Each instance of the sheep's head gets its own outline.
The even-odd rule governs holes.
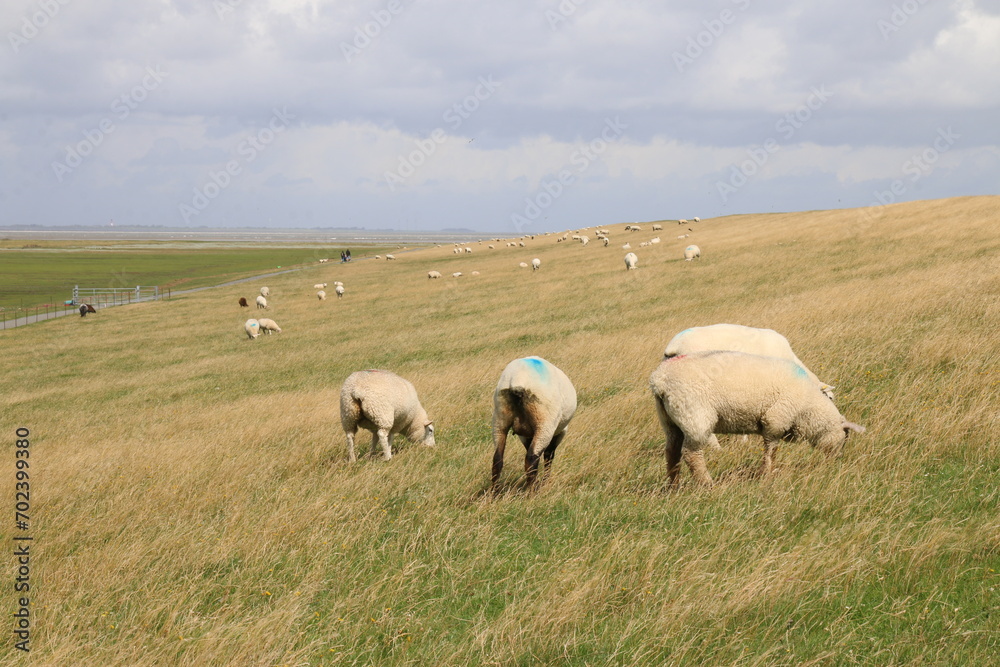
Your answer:
[[[817,448],[830,456],[839,456],[841,453],[851,431],[862,433],[866,430],[864,427],[842,419],[842,421],[839,428],[832,428],[825,432],[822,436],[816,443]]]
[[[434,432],[433,421],[426,421],[424,425],[424,432],[423,445],[432,447],[435,446]]]

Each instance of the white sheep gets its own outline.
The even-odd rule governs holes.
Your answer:
[[[263,296],[257,296],[256,299],[256,305],[258,309],[268,309],[267,299]]]
[[[689,222],[685,219],[680,219],[676,222],[678,222],[678,226],[679,225],[687,224]]]
[[[332,284],[336,287],[345,285],[342,283],[344,282],[337,281]]]
[[[437,279],[442,277],[442,274],[438,271],[433,270],[428,272],[428,278],[431,279]]]
[[[318,290],[320,289],[324,289],[327,285],[327,283],[324,283],[320,284],[314,284],[313,288]]]
[[[638,225],[632,225],[630,231],[634,231],[633,232],[642,230],[642,227]]]
[[[624,259],[627,270],[632,270],[637,268],[637,263],[638,259],[636,253],[630,252],[626,254]]]
[[[781,439],[804,439],[828,455],[839,455],[850,431],[864,432],[864,428],[847,421],[800,365],[786,359],[729,351],[709,351],[677,356],[663,360],[649,379],[659,419],[665,435],[669,486],[676,486],[680,462],[683,457],[698,484],[711,485],[712,479],[705,465],[703,451],[715,433],[760,434],[764,439],[764,457],[760,473],[767,474],[771,471],[774,448]]]
[[[541,262],[539,258],[534,258],[531,263],[533,271],[537,270],[540,268]]]
[[[680,239],[688,238],[691,235],[687,234],[681,234],[683,235],[678,235],[677,238]]]
[[[452,275],[452,277],[457,278],[462,276],[462,272],[454,272]]]
[[[472,271],[470,275],[475,276],[481,275],[480,274],[480,272],[478,271]]]
[[[345,292],[345,289],[343,285],[338,285],[335,287],[335,291],[337,295],[338,299],[342,298]]]
[[[528,268],[529,265],[525,262],[524,263],[523,261],[519,263],[519,267],[522,268]]]
[[[487,246],[489,250],[490,249],[495,249],[495,246],[491,244]]]
[[[660,237],[654,237],[654,238],[650,240],[650,244],[657,244],[661,242],[661,241]]]
[[[701,253],[700,248],[696,245],[691,245],[686,247],[684,251],[684,257],[685,261],[690,261],[697,258],[701,258]]]
[[[658,231],[662,230],[662,225],[660,224],[653,224],[652,226],[652,230],[654,231]]]
[[[375,254],[374,259],[379,260],[381,259],[381,255],[376,255]]]
[[[622,247],[622,249],[630,250],[631,248],[631,247],[630,243],[625,243]]]
[[[326,292],[323,290],[319,290],[316,295],[319,301],[320,300],[321,301],[326,299]]]
[[[582,245],[582,246],[586,246],[590,241],[589,236],[585,235],[581,235],[579,239]]]
[[[526,245],[524,241],[519,241],[518,244],[519,247],[526,247]]]
[[[261,296],[264,297],[269,297],[270,293],[269,288],[265,286],[266,287],[261,287],[260,292]]]
[[[360,427],[372,433],[371,457],[377,454],[376,444],[380,445],[383,460],[389,461],[392,456],[392,439],[395,434],[401,433],[413,442],[421,441],[426,446],[435,446],[433,425],[420,403],[414,385],[407,380],[391,372],[382,370],[366,370],[353,373],[345,380],[341,390],[340,403],[341,424],[346,434],[349,460],[355,462],[354,437]]]
[[[265,333],[269,335],[273,332],[277,333],[281,333],[281,329],[273,320],[265,318],[258,319],[260,330]]]
[[[387,254],[385,257],[386,260],[395,260],[395,259],[394,255],[390,254]]]
[[[564,372],[549,362],[538,357],[528,357],[511,361],[501,374],[494,394],[493,425],[493,438],[495,446],[492,468],[492,484],[495,489],[502,470],[504,454],[508,432],[512,431],[526,447],[525,467],[528,487],[533,487],[536,482],[540,456],[544,456],[546,475],[550,472],[556,449],[566,435],[566,429],[576,410],[577,401],[575,388]]]
[[[696,217],[698,216],[692,218],[692,222],[700,222],[700,217]]]
[[[604,237],[603,239],[603,243],[604,247],[608,247],[609,246],[610,240],[608,237]]]
[[[471,248],[469,247],[464,248],[464,250],[465,253],[470,254],[473,252]]]
[[[688,328],[675,335],[668,343],[664,351],[664,358],[699,352],[717,350],[736,351],[790,360],[802,368],[828,398],[834,400],[833,387],[822,381],[797,357],[786,337],[774,330],[722,323],[713,325]]]
[[[260,325],[257,319],[249,319],[245,322],[244,329],[247,334],[249,339],[253,339],[257,338],[260,333]]]

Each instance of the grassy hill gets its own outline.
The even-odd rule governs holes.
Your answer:
[[[611,225],[611,248],[538,237],[517,249],[474,244],[471,256],[436,247],[397,255],[397,261],[326,265],[269,281],[273,317],[285,332],[247,341],[237,298],[257,292],[254,283],[38,324],[2,334],[0,425],[7,461],[2,494],[12,506],[15,428],[31,431],[33,664],[167,665],[782,664],[996,664],[1000,640],[1000,374],[1000,197],[974,197],[903,204],[864,213],[852,210],[726,217],[697,223],[686,240],[675,222],[665,222],[660,245],[637,248],[655,234]],[[834,461],[800,443],[779,447],[774,476],[754,479],[761,446],[729,439],[707,460],[717,486],[698,490],[684,468],[678,492],[666,491],[663,441],[647,383],[668,339],[686,327],[720,322],[774,328],[787,336],[799,357],[836,389],[841,413],[868,428]],[[534,353],[554,362],[576,383],[580,408],[539,492],[524,492],[521,444],[509,442],[500,496],[488,494],[492,389],[506,362]],[[393,460],[348,463],[338,410],[339,384],[352,370],[387,367],[413,381],[437,428],[434,450],[402,442]],[[312,282],[345,282],[346,297],[317,302]],[[621,245],[629,240],[639,256],[639,270],[626,272]],[[684,263],[681,249],[691,241],[701,246],[702,260]],[[535,256],[543,262],[538,273],[517,267]],[[9,519],[0,529],[7,546],[16,530]],[[3,577],[14,581],[14,561],[8,556]],[[3,602],[12,613],[16,599],[9,587]],[[447,277],[428,281],[431,268]]]

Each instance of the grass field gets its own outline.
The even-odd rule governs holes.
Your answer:
[[[248,290],[226,287],[7,331],[0,360],[3,499],[14,514],[15,428],[30,428],[32,665],[97,665],[996,665],[1000,648],[1000,351],[1000,197],[974,197],[886,206],[872,219],[851,210],[740,216],[701,221],[683,242],[668,222],[657,246],[636,248],[654,234],[613,225],[611,248],[536,238],[520,249],[475,247],[470,256],[434,247],[401,255],[395,262],[360,262],[270,279],[272,316],[285,332],[247,341],[235,298]],[[677,492],[667,492],[663,443],[647,381],[671,335],[687,327],[728,321],[779,330],[818,377],[836,386],[838,409],[869,430],[849,440],[842,458],[831,460],[799,443],[779,447],[773,476],[754,479],[761,446],[729,439],[707,460],[717,486],[697,489],[685,468]],[[535,494],[524,492],[520,444],[509,442],[500,495],[489,494],[491,392],[506,362],[534,353],[554,362],[576,383],[580,406],[549,476]],[[393,460],[348,462],[338,414],[339,383],[353,370],[387,368],[413,381],[437,428],[434,450],[399,441]],[[2,574],[8,625],[15,609],[15,562],[8,554]],[[311,283],[344,280],[346,297],[317,302]],[[621,247],[627,239],[636,250],[640,268],[626,272]],[[701,261],[681,262],[681,249],[692,240],[702,247]],[[24,665],[8,636],[0,661]],[[9,549],[15,528],[10,514],[0,533]],[[517,267],[535,256],[543,262],[537,273]],[[431,268],[450,277],[428,281]]]
[[[320,258],[329,258],[335,263],[339,261],[341,248],[332,246],[292,247],[262,245],[239,247],[221,247],[217,244],[187,241],[175,242],[123,242],[15,241],[0,241],[0,306],[12,318],[13,311],[48,303],[60,303],[71,298],[74,285],[91,288],[158,286],[165,292],[214,285],[282,268],[313,264]],[[355,247],[351,253],[358,259],[386,251],[384,247]]]

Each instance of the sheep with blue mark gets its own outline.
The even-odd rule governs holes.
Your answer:
[[[526,447],[525,469],[528,489],[536,485],[540,457],[544,457],[546,475],[550,472],[556,449],[565,437],[567,427],[576,410],[577,400],[575,388],[564,372],[546,360],[534,356],[511,361],[501,374],[494,394],[493,437],[495,448],[492,467],[492,485],[495,490],[503,468],[504,454],[508,433],[512,431]]]
[[[700,259],[701,255],[701,249],[696,245],[691,245],[686,247],[684,251],[684,257],[685,261],[690,261],[694,259]]]
[[[649,378],[657,413],[665,435],[665,449],[669,486],[676,487],[681,459],[686,463],[697,483],[710,487],[712,479],[705,465],[703,450],[716,433],[745,434],[759,433],[764,439],[764,458],[759,472],[765,476],[772,471],[774,450],[781,440],[806,440],[829,456],[839,455],[851,431],[864,432],[864,428],[847,421],[801,365],[790,360],[741,352],[715,350],[665,358]]]
[[[407,380],[389,371],[381,370],[366,370],[353,373],[346,379],[341,389],[340,402],[341,423],[347,439],[349,461],[356,461],[354,440],[359,427],[373,433],[370,454],[373,458],[381,448],[383,460],[388,461],[392,456],[392,442],[394,434],[401,433],[413,442],[421,442],[430,448],[435,445],[433,424],[419,401],[415,387]]]
[[[249,339],[254,339],[258,337],[260,333],[260,325],[257,319],[249,319],[245,322],[244,329],[247,334]]]

